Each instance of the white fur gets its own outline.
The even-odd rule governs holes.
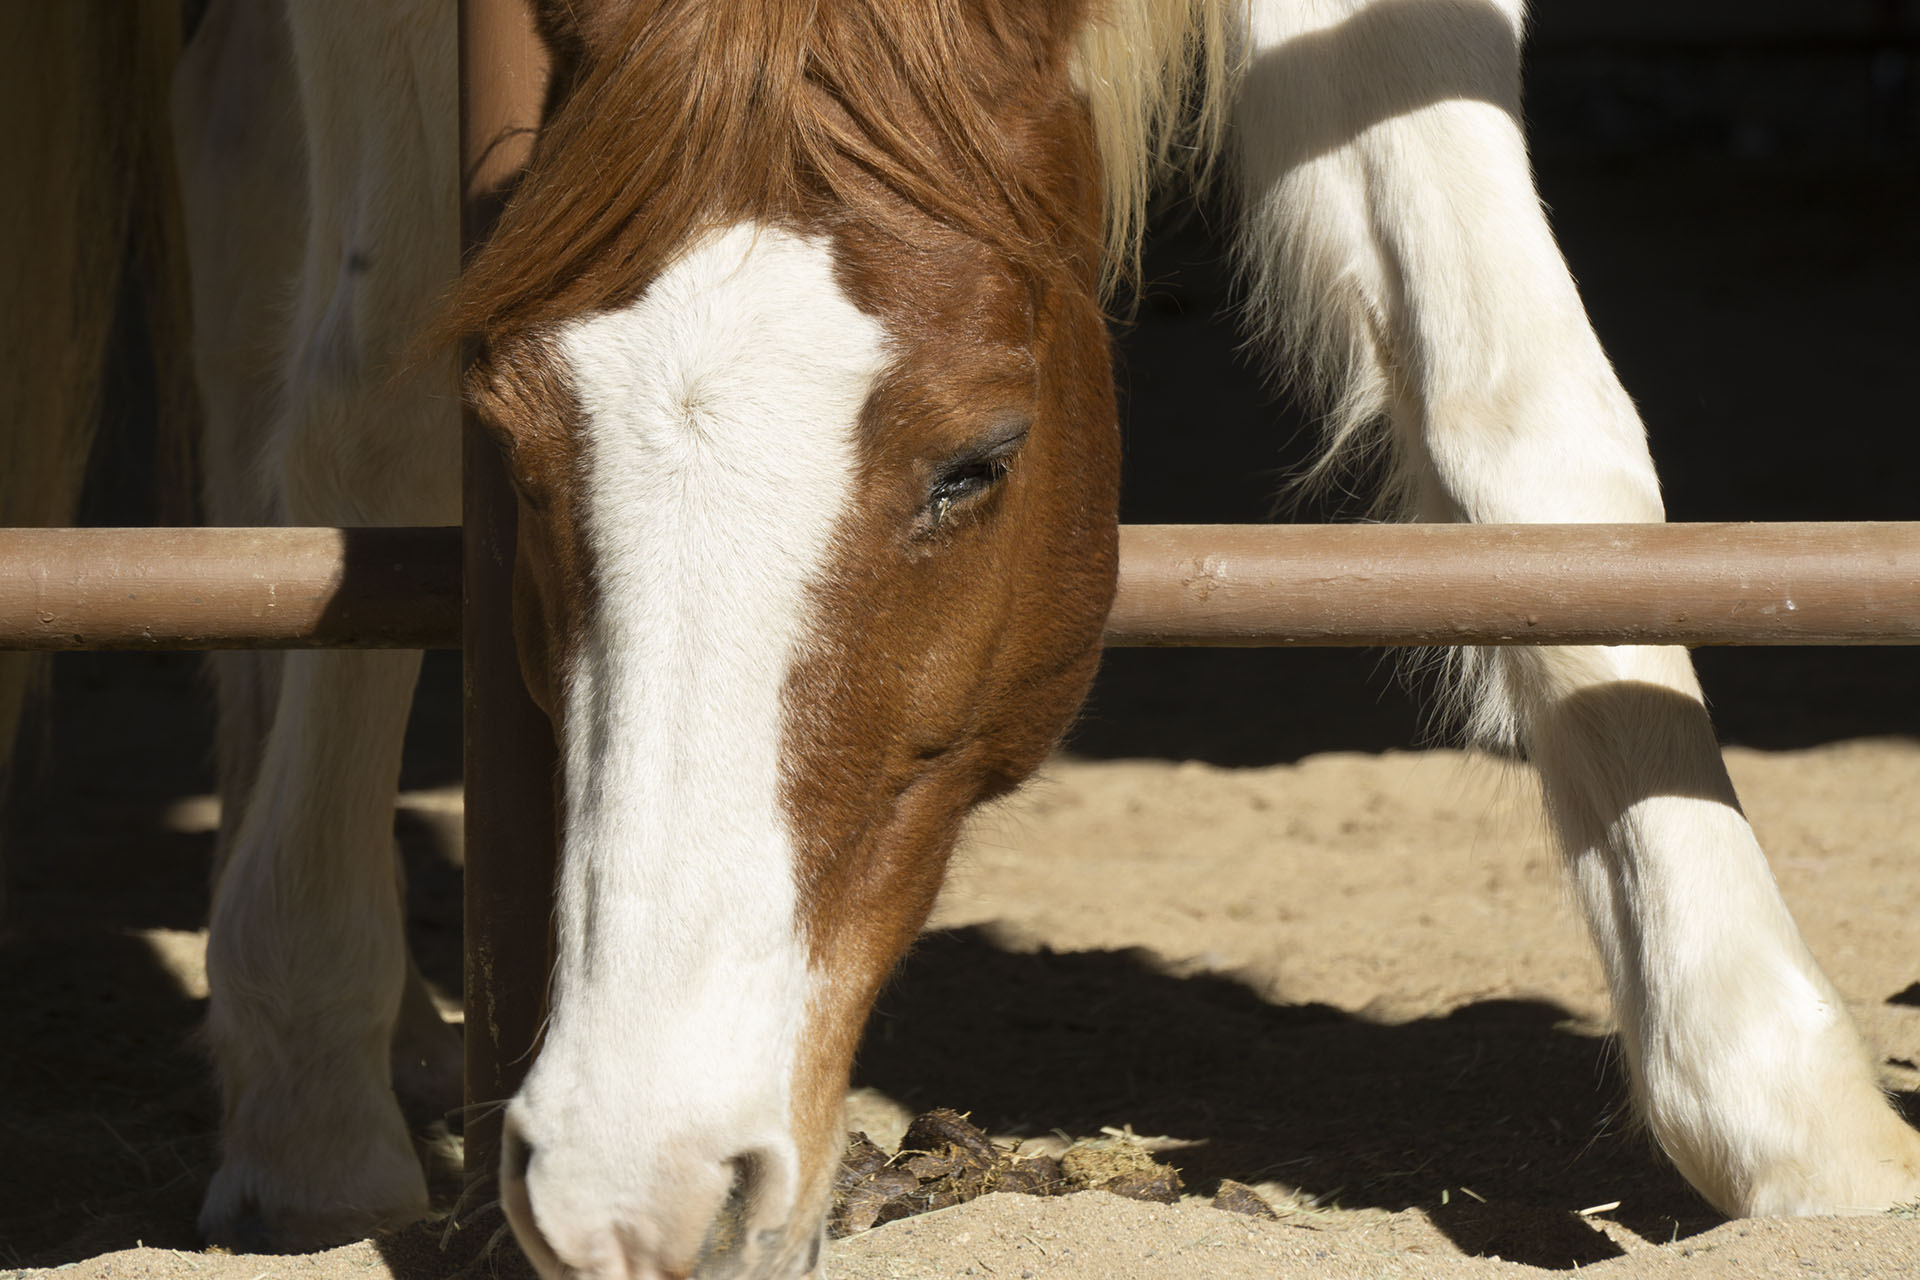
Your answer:
[[[1247,220],[1242,249],[1256,320],[1329,399],[1333,449],[1385,452],[1395,475],[1394,505],[1417,518],[1498,522],[1658,521],[1664,517],[1640,422],[1600,348],[1536,202],[1519,125],[1517,57],[1522,16],[1518,1],[1263,0],[1253,6],[1237,128]],[[1653,648],[1514,649],[1465,654],[1459,701],[1481,739],[1521,747],[1534,763],[1609,976],[1637,1101],[1659,1141],[1698,1189],[1731,1214],[1869,1210],[1920,1196],[1920,1142],[1881,1099],[1861,1038],[1799,936],[1727,780],[1685,651]]]
[[[598,591],[568,679],[562,748],[566,796],[552,1023],[511,1120],[534,1151],[526,1187],[541,1233],[565,1263],[591,1270],[622,1246],[663,1263],[690,1259],[728,1190],[736,1156],[757,1161],[753,1224],[782,1227],[793,1210],[799,1159],[790,1136],[792,1072],[811,982],[797,905],[795,840],[781,799],[785,690],[809,630],[809,586],[827,568],[857,469],[856,419],[886,360],[883,331],[839,289],[828,244],[746,224],[705,238],[665,271],[631,307],[574,323],[557,343],[584,414],[585,534]]]

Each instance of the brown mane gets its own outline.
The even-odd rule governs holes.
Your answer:
[[[1081,4],[957,3],[947,0],[660,0],[631,7],[610,39],[575,28],[570,66],[529,171],[492,238],[467,269],[443,323],[445,336],[496,338],[626,302],[701,230],[747,218],[814,226],[842,216],[884,224],[901,203],[987,244],[1027,272],[1086,271],[1100,246],[1060,242],[1057,229],[1072,222],[1018,164],[1001,120],[1007,104],[1063,79]]]

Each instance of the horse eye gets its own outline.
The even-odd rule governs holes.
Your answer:
[[[1008,460],[1003,458],[977,458],[949,467],[937,477],[930,490],[929,503],[931,507],[950,506],[985,492],[1000,480],[1008,471]]]
[[[1010,470],[1012,462],[1027,434],[1025,423],[1011,424],[1000,436],[948,461],[939,468],[929,487],[921,523],[922,533],[937,530],[953,509],[984,496],[994,489]]]

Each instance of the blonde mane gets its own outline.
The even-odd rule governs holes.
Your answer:
[[[1108,0],[1090,16],[1078,39],[1073,69],[1077,85],[1089,104],[1102,168],[1105,194],[1104,287],[1137,277],[1145,225],[1145,207],[1156,183],[1175,174],[1204,183],[1224,139],[1228,112],[1241,70],[1233,17],[1247,0]]]

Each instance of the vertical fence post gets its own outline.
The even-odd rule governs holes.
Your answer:
[[[465,1168],[469,1178],[490,1173],[496,1164],[502,1116],[493,1104],[511,1096],[526,1071],[544,1008],[554,867],[554,748],[551,726],[523,688],[511,630],[511,579],[515,555],[516,503],[499,456],[469,415],[463,433],[464,608],[463,647],[465,823]],[[546,86],[546,61],[525,0],[460,0],[461,226],[463,257],[488,234],[529,153]]]

